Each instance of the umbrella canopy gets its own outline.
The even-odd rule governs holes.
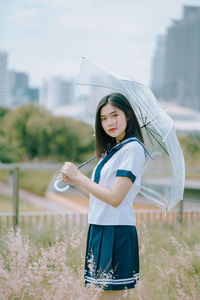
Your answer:
[[[94,126],[95,115],[97,106],[101,98],[111,93],[117,92],[123,94],[130,102],[136,114],[141,127],[144,139],[144,143],[148,151],[153,158],[153,162],[148,160],[144,167],[140,190],[141,194],[158,206],[166,213],[180,201],[183,197],[185,177],[185,167],[183,154],[175,132],[173,121],[163,109],[149,88],[137,81],[121,79],[107,71],[103,68],[90,60],[83,58],[79,74],[76,83],[83,94],[87,94],[86,101],[86,110],[87,116]]]

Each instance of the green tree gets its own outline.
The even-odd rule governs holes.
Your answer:
[[[3,120],[5,116],[9,111],[9,109],[4,107],[1,107],[0,105],[0,135],[3,135],[4,134],[3,129]]]
[[[16,147],[16,145],[14,141],[11,142],[7,140],[6,136],[0,135],[0,162],[3,163],[8,163],[17,162],[21,160],[23,156],[23,155],[22,151],[18,151],[20,150]]]
[[[58,117],[53,116],[50,112],[33,104],[24,105],[13,110],[7,113],[3,119],[3,132],[5,139],[9,145],[13,144],[17,150],[17,153],[22,153],[18,157],[21,159],[32,159],[36,158],[41,159],[50,159],[62,161],[65,160],[76,161],[78,162],[84,160],[94,149],[94,140],[91,127],[82,122],[76,121],[70,118]]]
[[[83,154],[90,151],[94,149],[94,145],[91,133],[91,128],[87,125],[82,122],[79,122],[69,118],[59,117],[54,117],[52,121],[51,134],[51,141],[50,146],[51,152],[53,156],[58,158],[60,161],[67,160],[80,162],[84,159]],[[90,138],[87,138],[89,134]]]
[[[0,117],[1,119],[5,117],[4,116],[10,111],[10,109],[0,106]]]
[[[8,138],[9,141],[15,141],[18,148],[19,148],[23,151],[25,151],[29,157],[32,157],[30,147],[30,142],[29,138],[30,138],[29,134],[27,130],[27,124],[29,119],[34,116],[40,116],[40,120],[42,120],[45,116],[49,114],[47,111],[38,107],[33,104],[28,104],[30,105],[24,105],[17,108],[6,115],[4,119],[4,129],[5,133]]]

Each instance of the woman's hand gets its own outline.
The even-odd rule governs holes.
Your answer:
[[[63,176],[64,181],[68,183],[69,184],[76,184],[78,181],[78,179],[81,174],[81,173],[78,169],[73,163],[69,162],[65,162],[61,170],[61,179]]]
[[[85,196],[88,198],[89,198],[89,192],[85,189],[79,184],[79,179],[82,179],[80,178],[85,176],[78,170],[74,164],[67,162],[63,165],[63,166],[60,172],[61,172],[59,176],[58,175],[57,180],[61,179],[64,182],[69,185],[72,185],[78,190]]]
[[[64,174],[61,173],[57,178],[57,180],[61,179],[62,181],[69,185],[72,185],[72,183],[71,179]]]

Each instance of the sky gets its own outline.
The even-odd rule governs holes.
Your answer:
[[[62,76],[67,79],[74,78],[78,75],[82,55],[104,66],[113,73],[121,77],[127,77],[136,79],[149,86],[151,75],[151,63],[158,35],[167,33],[167,28],[172,25],[174,19],[182,19],[183,11],[183,5],[189,5],[200,6],[200,0],[78,0],[0,0],[0,49],[9,53],[8,64],[9,69],[29,73],[31,87],[40,86],[43,79],[53,76]]]

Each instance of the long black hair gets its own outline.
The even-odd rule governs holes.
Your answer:
[[[125,113],[127,121],[127,125],[124,138],[122,140],[126,139],[131,136],[133,135],[139,139],[143,144],[144,142],[143,137],[140,126],[134,111],[132,107],[127,98],[123,95],[119,93],[113,93],[102,98],[98,105],[96,112],[95,125],[96,150],[97,157],[99,158],[117,144],[115,138],[113,138],[106,134],[106,133],[102,127],[101,120],[101,109],[108,103],[115,107],[119,108],[120,109]]]

